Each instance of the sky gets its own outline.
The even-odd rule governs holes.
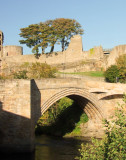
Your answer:
[[[47,20],[59,18],[67,18],[74,19],[79,22],[84,30],[84,33],[82,37],[83,50],[86,51],[95,46],[101,46],[105,49],[110,49],[118,45],[126,44],[126,0],[0,0],[0,29],[4,34],[4,46],[9,45],[17,45],[23,47],[23,54],[31,54],[31,48],[29,48],[24,44],[20,44],[19,42],[22,38],[19,36],[20,28],[24,28],[31,24],[35,24],[37,23],[44,22]],[[55,49],[62,50],[60,46]]]

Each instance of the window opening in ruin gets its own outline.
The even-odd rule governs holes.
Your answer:
[[[1,42],[0,40],[0,44],[1,46]]]
[[[1,33],[0,35],[0,40],[1,38]]]
[[[111,54],[108,52],[104,52],[105,55]]]

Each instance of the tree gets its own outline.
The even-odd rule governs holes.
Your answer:
[[[45,22],[47,26],[48,25],[50,27],[48,33],[48,41],[50,47],[51,45],[50,53],[54,51],[54,46],[57,42],[58,41],[58,37],[55,29],[53,25],[53,20],[49,20]]]
[[[22,40],[18,41],[22,44],[26,44],[29,48],[33,47],[32,51],[34,52],[32,53],[38,54],[39,48],[39,46],[42,50],[42,53],[44,53],[46,48],[49,46],[51,46],[51,48],[50,52],[53,52],[55,44],[61,42],[62,47],[62,51],[64,51],[65,47],[68,46],[69,41],[72,36],[76,34],[83,34],[83,29],[81,29],[81,26],[76,20],[72,19],[58,18],[60,19],[50,20],[49,20],[45,22],[41,22],[38,24],[32,24],[25,28],[20,28],[21,32],[22,33],[18,34],[26,40]]]
[[[46,48],[50,45],[48,44],[52,44],[54,42],[54,38],[53,38],[55,34],[53,33],[53,29],[51,23],[52,25],[52,21],[50,20],[43,23],[44,22],[41,22],[39,24],[39,34],[40,44],[39,45],[42,49],[42,53],[44,53]]]
[[[62,50],[63,52],[65,48],[65,46],[68,46],[69,41],[72,36],[77,34],[81,34],[82,36],[83,32],[83,29],[81,29],[81,26],[76,20],[72,19],[58,18],[59,19],[55,19],[52,24],[52,25],[54,29],[55,34],[56,32],[57,39],[61,42]]]
[[[33,25],[29,25],[29,26],[25,28],[21,28],[21,30],[20,28],[21,32],[22,33],[18,34],[26,40],[22,40],[18,41],[22,44],[26,44],[28,47],[32,48],[30,47],[34,47],[33,50],[36,50],[37,54],[38,52],[38,48],[40,41],[38,34],[39,36],[39,25],[37,24],[31,24]]]
[[[21,28],[20,31],[21,29],[21,33],[19,35],[24,38],[26,39],[24,40],[22,40],[18,41],[22,44],[26,44],[26,45],[31,48],[32,47],[34,48],[32,49],[33,53],[38,54],[39,49],[37,48],[41,47],[42,51],[43,54],[45,49],[48,45],[48,33],[47,31],[49,30],[49,26],[44,23],[41,22],[40,24],[35,24],[29,25],[29,26],[25,28]]]
[[[80,151],[81,154],[79,158],[78,156],[77,159],[82,160],[125,160],[126,158],[126,108],[125,110],[126,104],[126,96],[124,96],[124,100],[123,98],[124,104],[120,105],[119,106],[115,111],[115,116],[114,116],[112,121],[104,120],[104,124],[106,129],[105,134],[105,136],[102,140],[92,139],[92,145],[87,144],[87,145],[82,144]]]

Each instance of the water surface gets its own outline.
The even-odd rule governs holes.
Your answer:
[[[83,137],[73,138],[68,138],[52,137],[43,135],[41,136],[37,136],[36,139],[36,144],[35,153],[33,154],[28,155],[20,154],[16,155],[16,154],[12,156],[5,156],[0,160],[74,160],[76,156],[80,155],[79,154],[78,150],[80,147],[82,142],[83,143],[88,143],[89,141],[89,139],[81,138]]]

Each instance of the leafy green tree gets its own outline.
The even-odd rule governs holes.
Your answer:
[[[126,96],[124,96],[124,104],[118,106],[115,111],[115,116],[114,116],[112,121],[104,120],[104,127],[106,128],[105,132],[105,136],[102,140],[92,139],[92,145],[86,144],[87,145],[82,144],[80,151],[80,157],[75,158],[81,160],[126,160],[126,108],[125,110],[126,104]]]
[[[32,49],[37,51],[35,52],[38,53],[38,49],[40,41],[38,34],[39,36],[39,25],[37,24],[33,24],[29,25],[29,26],[25,28],[21,28],[21,30],[20,28],[21,32],[22,33],[18,34],[26,40],[22,40],[18,41],[22,44],[26,44],[28,47],[32,48],[30,47],[35,47]]]
[[[117,82],[117,77],[119,77],[119,70],[117,66],[115,65],[110,66],[107,70],[106,70],[104,74],[105,76],[105,78],[107,82],[111,82],[112,83]]]
[[[48,45],[51,47],[50,52],[50,53],[54,51],[54,47],[56,43],[57,45],[58,37],[56,31],[53,25],[53,20],[49,20],[45,22],[47,26],[48,24],[49,27],[48,34],[49,32],[48,37]]]
[[[39,42],[38,48],[39,47],[41,47],[42,53],[43,55],[45,53],[45,49],[48,47],[48,43],[49,39],[48,41],[50,33],[50,27],[48,23],[46,23],[40,22],[39,25],[39,35],[38,36],[40,41]]]
[[[65,47],[66,46],[68,45],[70,38],[74,35],[79,34],[83,34],[83,29],[81,29],[81,26],[76,20],[72,19],[59,18],[54,20],[49,20],[45,22],[41,22],[38,24],[32,24],[25,28],[20,28],[21,32],[19,35],[25,40],[22,40],[18,41],[22,44],[26,44],[29,48],[33,47],[32,52],[37,55],[39,51],[39,47],[40,48],[42,49],[42,53],[44,53],[46,48],[50,46],[51,46],[51,48],[50,52],[53,52],[55,44],[61,42],[62,47],[62,51],[64,51]]]
[[[50,33],[46,32],[49,30],[49,26],[46,24],[41,22],[40,24],[35,24],[29,25],[29,26],[25,28],[21,28],[21,30],[20,28],[21,32],[22,33],[18,34],[26,40],[22,40],[18,41],[22,44],[26,44],[26,45],[31,48],[32,47],[33,47],[32,52],[36,54],[38,54],[39,48],[40,46],[42,50],[42,52],[43,54],[46,47],[47,49],[48,43],[48,34]]]

